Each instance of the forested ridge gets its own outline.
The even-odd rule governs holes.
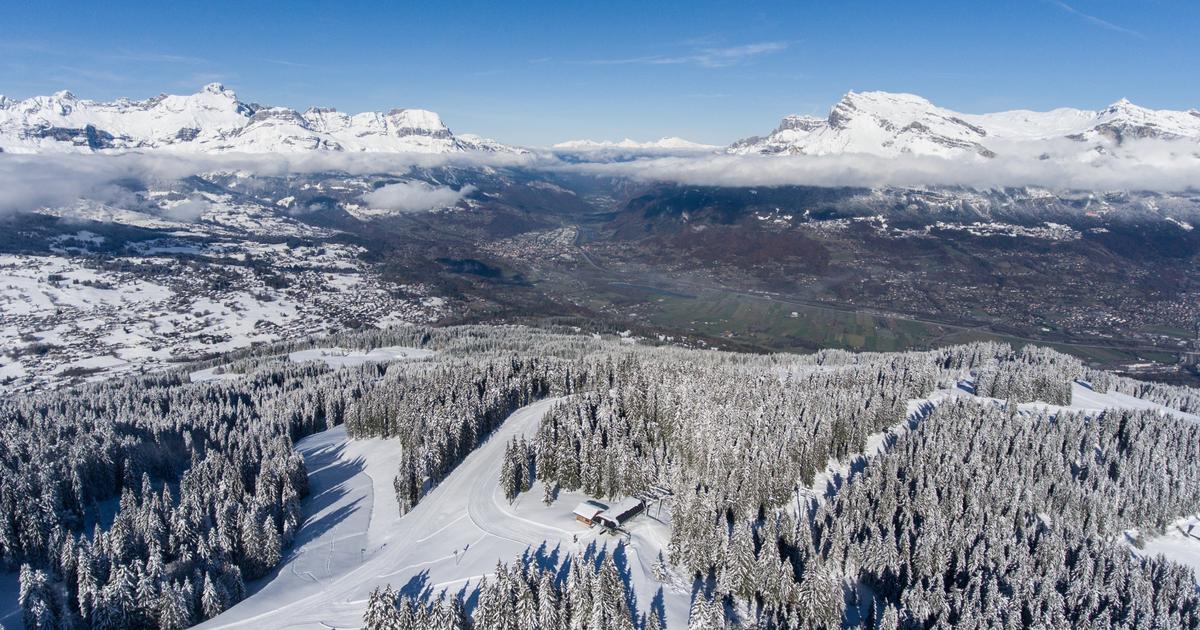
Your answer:
[[[693,579],[691,627],[931,628],[940,627],[1196,627],[1200,622],[1200,602],[1191,570],[1168,561],[1135,555],[1122,539],[1125,528],[1162,531],[1172,520],[1200,509],[1200,424],[1152,411],[1076,412],[1017,408],[1016,402],[1070,403],[1072,381],[1086,378],[1097,388],[1121,388],[1119,378],[1085,368],[1077,360],[1045,349],[978,344],[925,353],[862,355],[828,352],[798,362],[659,350],[586,358],[573,377],[590,384],[551,408],[532,443],[511,442],[500,473],[508,496],[527,490],[526,458],[551,495],[556,487],[614,499],[662,486],[672,490],[668,564]],[[367,627],[421,627],[424,619],[446,627],[519,628],[531,618],[521,611],[550,610],[541,624],[560,628],[658,627],[656,610],[615,602],[618,618],[597,622],[597,588],[560,579],[541,602],[542,589],[524,588],[508,569],[475,591],[509,594],[480,601],[475,614],[445,615],[446,599],[433,604],[385,591],[372,601],[400,616]],[[811,484],[827,462],[860,452],[870,435],[891,429],[893,444],[829,498],[796,491]],[[954,383],[961,376],[985,399],[951,397],[908,425],[909,401]],[[1126,381],[1122,388],[1184,406],[1188,394],[1173,388],[1143,387]]]
[[[184,370],[0,400],[0,558],[20,575],[25,627],[182,628],[213,616],[245,597],[247,582],[268,574],[285,556],[300,523],[308,476],[293,441],[344,423],[350,438],[390,437],[402,451],[394,485],[402,513],[412,508],[515,410],[541,398],[560,397],[529,440],[511,442],[502,471],[510,498],[541,480],[550,501],[558,488],[614,499],[655,488],[669,490],[671,534],[662,569],[695,583],[692,625],[779,627],[980,627],[1077,626],[1090,619],[1112,627],[1194,627],[1200,624],[1195,583],[1186,568],[1134,555],[1120,537],[1124,529],[1159,532],[1172,520],[1200,509],[1200,432],[1196,423],[1151,411],[1090,413],[1018,410],[1016,402],[1067,404],[1076,378],[1188,412],[1196,408],[1194,390],[1149,385],[1095,371],[1055,351],[982,343],[926,352],[875,354],[751,355],[635,345],[573,333],[510,326],[381,331],[254,349],[207,362],[241,378],[190,383]],[[411,599],[385,589],[371,597],[367,627],[517,628],[534,613],[545,628],[652,627],[660,614],[616,586],[602,554],[568,560],[557,573],[514,559],[470,601]],[[362,349],[399,344],[437,351],[430,359],[331,369],[320,362],[291,363],[287,351],[332,345]],[[812,489],[830,461],[854,457],[883,432],[888,447],[829,495]],[[986,399],[947,400],[913,420],[911,402],[964,380]]]
[[[279,563],[300,524],[300,502],[307,492],[307,470],[292,446],[295,440],[351,420],[351,432],[364,432],[374,417],[411,418],[417,413],[430,424],[410,427],[405,444],[422,444],[411,460],[421,462],[419,487],[426,488],[447,471],[514,408],[544,393],[549,372],[533,354],[531,332],[518,328],[467,327],[455,329],[408,328],[343,335],[240,351],[175,371],[54,391],[10,396],[0,400],[0,559],[7,568],[21,572],[19,601],[25,627],[182,628],[216,615],[245,596],[245,582],[264,576]],[[335,371],[318,362],[289,363],[286,353],[328,345],[367,349],[388,345],[427,347],[446,352],[430,365],[372,363]],[[540,354],[577,356],[603,346],[591,337],[539,332]],[[444,437],[449,426],[474,432],[442,466],[429,465],[438,445],[460,444]],[[223,374],[244,375],[237,379],[189,383],[188,370],[218,366]],[[421,398],[398,393],[408,386],[419,388]],[[399,424],[387,429],[400,438]]]

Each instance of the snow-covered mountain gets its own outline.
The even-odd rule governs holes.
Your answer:
[[[1200,111],[1147,110],[1123,99],[1099,111],[1062,108],[1046,112],[1019,110],[977,115],[960,113],[940,107],[917,95],[881,92],[849,92],[835,105],[826,118],[791,115],[766,137],[753,137],[737,141],[726,150],[734,154],[828,155],[853,153],[886,156],[909,154],[983,159],[1029,151],[1036,157],[1067,157],[1084,159],[1096,155],[1117,153],[1131,139],[1185,140],[1188,153],[1200,148]]]
[[[442,153],[472,151],[501,152],[524,152],[478,136],[453,134],[435,112],[419,109],[394,109],[390,111],[348,114],[327,108],[311,108],[303,112],[287,108],[245,103],[221,84],[210,84],[191,96],[162,95],[141,101],[119,100],[107,103],[79,99],[65,91],[18,101],[0,97],[0,151],[16,153],[60,151],[87,152],[139,149],[168,149],[201,153],[236,152],[261,153],[324,151]]]
[[[640,150],[679,151],[714,151],[721,147],[694,142],[678,137],[665,137],[654,141],[640,142],[627,138],[618,142],[608,141],[596,141],[587,139],[566,141],[553,145],[553,149],[576,151],[608,150],[615,149]]]

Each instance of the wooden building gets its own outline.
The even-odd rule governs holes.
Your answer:
[[[577,521],[590,527],[595,523],[598,516],[609,507],[596,501],[589,500],[579,503],[576,507],[573,512]]]

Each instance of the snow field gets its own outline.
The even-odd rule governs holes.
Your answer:
[[[1140,549],[1134,544],[1134,552],[1138,555],[1149,556],[1161,555],[1173,561],[1190,567],[1200,588],[1200,514],[1195,514],[1178,520],[1170,526],[1164,534],[1144,540]],[[1127,532],[1127,539],[1133,544],[1131,538],[1136,537],[1137,531]]]
[[[74,376],[94,380],[118,374],[163,368],[173,362],[286,338],[320,334],[338,329],[347,318],[378,327],[428,320],[447,309],[444,300],[421,296],[422,287],[390,287],[362,269],[355,247],[338,245],[289,249],[285,245],[247,241],[197,244],[173,239],[159,239],[138,245],[144,250],[195,248],[195,254],[220,260],[245,256],[278,264],[288,284],[282,288],[271,287],[257,274],[239,265],[219,265],[231,278],[228,286],[210,287],[207,266],[193,267],[167,256],[126,256],[127,271],[88,267],[89,261],[71,256],[0,255],[0,388],[24,388],[57,384]],[[372,355],[365,361],[390,360],[400,357]],[[197,374],[193,380],[212,379],[214,372]],[[403,288],[411,297],[395,297],[395,288]],[[352,354],[343,360],[347,366],[355,361]],[[178,273],[162,274],[164,267]]]
[[[433,356],[434,352],[430,350],[397,346],[379,348],[366,352],[348,350],[341,348],[319,348],[294,352],[289,354],[289,360],[295,363],[299,363],[307,361],[322,361],[331,368],[351,367],[360,365],[370,362],[385,362],[397,360],[420,359]]]
[[[288,353],[288,360],[294,363],[301,363],[309,361],[321,361],[332,369],[357,366],[372,362],[386,362],[404,360],[414,360],[428,358],[436,353],[431,350],[398,346],[389,346],[374,349],[366,352],[334,347],[326,348],[316,348]],[[229,380],[239,378],[242,374],[223,372],[224,365],[198,370],[189,373],[190,382],[201,382],[219,380]],[[358,441],[350,441],[351,445]]]

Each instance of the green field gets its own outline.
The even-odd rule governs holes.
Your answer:
[[[725,337],[747,344],[774,350],[833,348],[855,350],[888,351],[927,346],[930,342],[945,335],[953,330],[942,326],[874,315],[790,304],[726,293],[713,293],[692,298],[660,297],[650,316],[657,325],[685,330],[713,337]]]
[[[694,298],[672,295],[652,297],[648,317],[653,325],[736,342],[765,350],[798,351],[832,348],[860,351],[890,351],[929,348],[975,341],[994,341],[1007,343],[1019,348],[1032,342],[1027,340],[977,329],[917,321],[896,317],[775,301],[770,299],[724,292],[707,292]],[[1094,365],[1112,366],[1143,361],[1172,364],[1176,359],[1170,352],[1148,352],[1052,342],[1037,343],[1077,356]]]

